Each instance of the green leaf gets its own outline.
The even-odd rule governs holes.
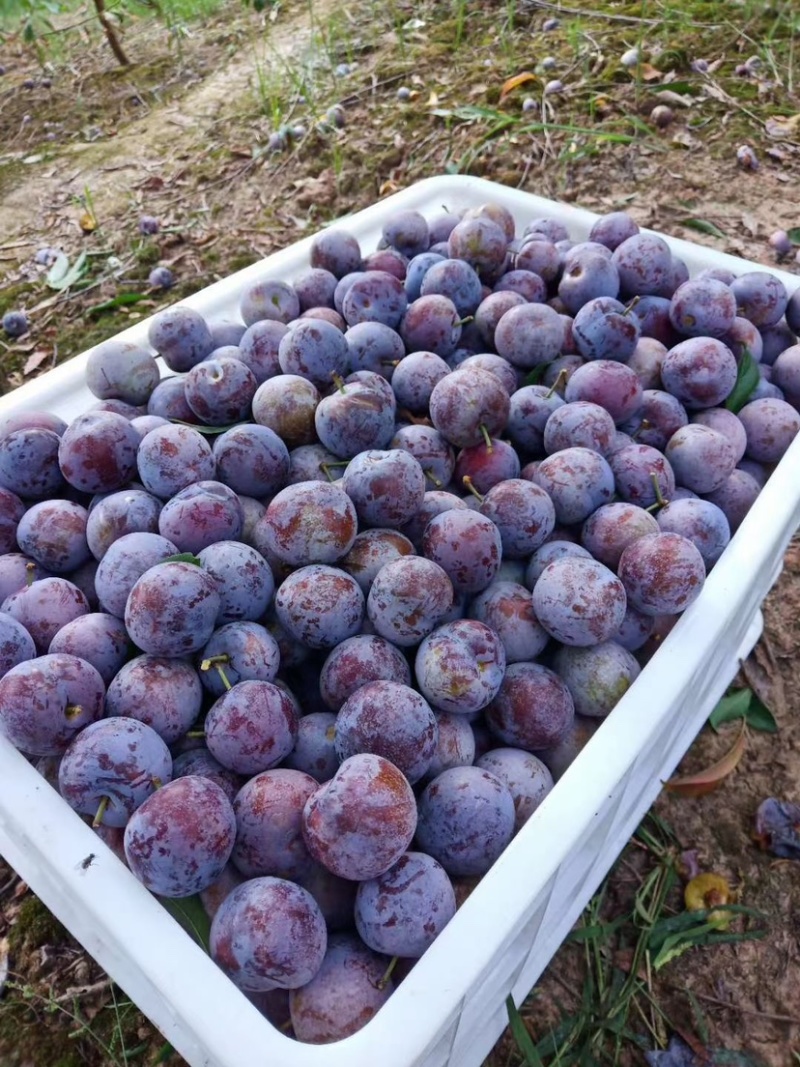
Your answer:
[[[721,699],[711,714],[708,721],[714,730],[724,723],[747,717],[747,713],[751,703],[753,695],[751,689],[741,689],[725,696]]]
[[[726,238],[728,235],[713,223],[707,220],[695,218],[688,218],[679,220],[679,224],[687,228],[691,229],[719,238]]]
[[[202,560],[191,552],[172,554],[160,562],[184,562],[192,564],[199,567],[202,567]]]
[[[176,419],[169,420],[175,424],[192,428],[205,435],[212,436],[224,433],[239,426],[252,425],[252,421],[238,423],[220,427],[191,423]]]
[[[787,231],[790,240],[795,244],[800,244],[800,227],[795,227]]]
[[[753,693],[746,717],[747,724],[752,728],[763,732],[772,733],[778,733],[778,725],[773,714],[757,696]]]
[[[187,898],[159,898],[159,901],[164,907],[206,952],[209,952],[209,940],[211,923],[198,894]]]
[[[83,251],[71,267],[65,256],[62,264],[60,255],[47,276],[47,283],[49,287],[60,291],[67,289],[81,279],[87,270],[87,254]],[[55,267],[59,268],[57,272]]]
[[[736,414],[745,406],[760,380],[760,376],[757,363],[753,359],[748,348],[744,347],[742,356],[739,364],[736,382],[732,391],[725,403],[725,408]]]
[[[506,1001],[510,1027],[514,1039],[527,1067],[544,1067],[544,1063],[538,1053],[531,1037],[518,1011],[510,994]]]
[[[526,385],[534,385],[541,384],[550,365],[549,363],[543,363],[534,367],[526,377],[524,383]]]
[[[148,298],[147,294],[129,292],[120,294],[113,298],[98,304],[94,305],[87,309],[87,313],[91,315],[97,315],[116,308],[135,304]]]

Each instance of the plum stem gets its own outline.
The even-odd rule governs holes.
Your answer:
[[[379,365],[384,366],[397,367],[401,360],[381,360]]]
[[[201,662],[201,670],[207,671],[214,667],[218,673],[226,690],[230,690],[232,686],[224,670],[223,665],[230,663],[230,658],[226,653],[221,655],[209,657]]]
[[[336,479],[331,475],[331,469],[339,467],[346,467],[349,465],[349,461],[337,461],[333,462],[325,463],[320,464],[320,468],[325,474],[329,481],[332,482]]]
[[[35,579],[36,564],[31,561],[26,562],[26,583],[27,587],[31,587]]]
[[[462,482],[468,490],[481,504],[485,498],[476,488],[473,483],[472,478],[468,475],[464,475],[462,478]]]
[[[422,471],[428,479],[439,489],[443,488],[443,484],[440,479],[437,478],[435,474],[430,468],[427,468]]]
[[[342,393],[346,393],[345,384],[344,379],[338,373],[334,372],[331,375],[333,383],[338,390]]]
[[[625,308],[622,313],[622,317],[628,316],[635,308],[638,304],[641,298],[639,295],[636,295]]]
[[[163,787],[163,782],[161,778],[154,775],[151,779],[151,783],[156,791]]]
[[[205,730],[196,730],[194,731],[189,731],[184,735],[188,738],[202,738],[206,737]]]
[[[650,476],[653,485],[656,498],[655,503],[646,508],[647,511],[653,511],[668,505],[669,501],[663,496],[656,472],[651,471]]]
[[[383,990],[386,986],[391,978],[391,976],[398,962],[399,958],[398,956],[394,956],[391,960],[386,970],[380,979],[377,984],[378,989]]]
[[[492,453],[493,449],[493,444],[492,439],[485,425],[486,424],[481,423],[479,428],[480,430],[489,453]]]
[[[474,321],[474,315],[469,315],[455,321],[454,325],[458,326],[462,326],[471,322]]]
[[[101,825],[109,802],[109,796],[103,796],[100,801],[91,826],[96,829]]]
[[[545,399],[550,399],[558,390],[560,386],[565,385],[568,378],[568,371],[563,367],[558,373],[550,389],[546,395]]]
[[[639,426],[631,436],[635,441],[641,433],[646,430],[651,428],[652,424],[647,418],[643,418]]]
[[[68,721],[71,721],[80,716],[83,712],[83,707],[80,705],[70,705],[72,704],[66,706],[65,711],[65,716]]]

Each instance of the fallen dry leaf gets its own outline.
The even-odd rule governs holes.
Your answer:
[[[765,125],[765,130],[768,136],[778,139],[789,139],[800,135],[800,114],[796,114],[792,116],[784,116],[772,117],[766,120]]]
[[[653,81],[663,80],[664,74],[652,65],[647,63],[641,63],[638,68],[635,68],[642,79],[648,82]]]
[[[528,71],[525,71],[506,80],[501,89],[500,100],[501,102],[512,92],[521,85],[537,80],[536,75]]]
[[[694,774],[670,779],[663,784],[668,791],[684,797],[698,797],[706,794],[716,789],[725,778],[732,773],[740,761],[746,749],[747,728],[744,721],[737,739],[730,751],[718,761],[704,770]]]
[[[27,376],[39,368],[44,361],[48,359],[50,352],[40,349],[34,351],[27,359],[23,367],[23,376]]]

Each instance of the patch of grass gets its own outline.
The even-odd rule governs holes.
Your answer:
[[[685,1018],[672,1019],[660,1003],[653,978],[683,953],[707,946],[761,938],[767,933],[761,924],[765,916],[749,908],[730,906],[743,927],[734,933],[723,930],[708,911],[686,912],[682,904],[677,866],[678,842],[670,826],[651,812],[636,832],[635,841],[649,861],[626,911],[608,899],[609,878],[589,904],[566,942],[582,950],[582,986],[570,989],[574,1005],[549,1032],[535,1040],[525,1022],[526,1014],[535,1015],[535,997],[517,1013],[510,1005],[511,1030],[524,1063],[530,1067],[583,1067],[587,1064],[618,1064],[624,1049],[665,1048],[671,1033],[687,1030]],[[700,1041],[705,1023],[696,1000],[689,999]]]

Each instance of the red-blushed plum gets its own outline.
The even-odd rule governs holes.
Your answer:
[[[246,329],[239,342],[239,358],[250,369],[259,386],[268,379],[281,374],[278,358],[279,345],[282,338],[288,330],[287,326],[274,320],[260,320]]]
[[[403,773],[388,760],[377,755],[363,753],[346,759],[331,780],[320,787],[306,802],[303,818],[303,833],[308,849],[315,858],[336,876],[356,881],[377,877],[389,869],[409,847],[417,826],[417,805],[411,786]]]
[[[393,644],[408,647],[416,645],[434,629],[453,607],[454,599],[453,584],[445,571],[439,564],[418,556],[407,556],[386,564],[375,577],[367,599],[367,615],[377,633]]]
[[[477,766],[493,774],[508,786],[513,799],[515,811],[515,834],[519,831],[551,790],[554,784],[552,776],[546,765],[535,754],[516,748],[495,748],[483,755],[475,762]]]
[[[144,723],[131,719],[111,717],[89,724],[75,736],[61,758],[58,773],[58,787],[62,796],[72,808],[82,814],[95,816],[98,821],[112,827],[124,827],[133,813],[146,799],[172,779],[172,759],[166,744],[158,734]]]
[[[609,453],[616,431],[614,421],[610,414],[598,404],[577,400],[570,403],[566,403],[552,412],[546,423],[543,435],[544,450],[550,455],[560,451],[576,447],[591,449],[603,455]]]
[[[14,551],[19,547],[16,540],[16,533],[19,521],[25,513],[27,507],[18,496],[9,490],[0,488],[0,555]]]
[[[341,567],[355,578],[366,597],[375,579],[382,568],[391,562],[414,555],[414,546],[406,536],[394,529],[378,529],[366,529],[357,535],[349,552],[339,561]]]
[[[380,680],[366,683],[353,692],[342,705],[337,716],[335,730],[335,748],[340,761],[360,753],[371,753],[385,757],[403,772],[412,785],[426,773],[435,752],[438,733],[438,726],[432,710],[423,697],[408,685],[392,681]]]
[[[184,385],[184,394],[189,407],[204,424],[215,426],[224,426],[248,418],[252,401],[258,387],[258,380],[246,364],[232,355],[216,355],[197,364],[187,373]]]
[[[576,715],[562,740],[552,747],[537,753],[551,772],[554,782],[559,780],[570,765],[596,732],[603,720]]]
[[[68,500],[52,499],[32,504],[20,518],[16,531],[16,540],[20,550],[53,574],[67,575],[88,560],[91,555],[86,535],[88,512],[83,506]]]
[[[210,936],[210,950],[212,958],[240,989],[254,991],[267,991],[277,988],[292,989],[307,985],[321,968],[327,946],[327,933],[323,915],[311,894],[300,886],[281,878],[262,877],[252,879],[235,888],[223,902],[212,921]]]
[[[474,316],[474,324],[484,346],[490,349],[494,349],[494,339],[497,326],[504,314],[513,307],[519,307],[526,303],[525,298],[519,293],[509,290],[499,290],[491,293],[483,298]]]
[[[291,752],[297,736],[298,714],[292,698],[277,684],[261,680],[246,680],[240,682],[217,699],[208,712],[205,722],[206,745],[213,756],[224,766],[240,774],[253,775],[276,767]]]
[[[674,396],[689,410],[711,408],[723,403],[733,390],[737,376],[737,364],[733,353],[723,342],[712,337],[692,337],[671,348],[664,358],[661,368],[661,377],[665,389]]]
[[[782,350],[772,364],[772,382],[781,389],[787,402],[795,406],[800,405],[800,344],[793,342]]]
[[[564,340],[564,324],[559,313],[544,303],[526,303],[508,310],[498,322],[494,332],[494,344],[498,354],[507,360],[515,367],[527,370],[551,362],[560,354]]]
[[[422,214],[414,210],[402,210],[393,212],[386,219],[382,229],[382,237],[387,245],[394,248],[405,256],[412,257],[426,251],[430,243],[430,235],[427,221]]]
[[[610,501],[615,491],[614,475],[606,459],[593,449],[582,447],[570,447],[554,453],[542,460],[535,472],[532,480],[547,493],[554,505],[557,523],[571,525],[581,522],[600,506]]]
[[[761,487],[754,477],[745,470],[736,468],[721,486],[707,495],[706,499],[721,509],[727,518],[730,527],[731,535],[735,533],[760,492]]]
[[[73,420],[61,437],[58,450],[58,461],[64,478],[73,487],[88,493],[108,492],[119,489],[132,479],[137,469],[137,452],[140,442],[139,435],[126,418],[111,412],[89,411]]]
[[[353,502],[360,523],[364,526],[387,528],[399,526],[410,520],[422,504],[425,492],[425,476],[419,462],[411,453],[401,449],[386,450],[367,450],[356,455],[345,469],[342,478],[341,487]]]
[[[252,403],[252,412],[255,422],[270,429],[278,435],[289,449],[302,445],[312,444],[316,442],[315,414],[322,395],[315,385],[306,378],[293,374],[279,374],[263,382],[257,390]]]
[[[215,473],[215,462],[211,447],[200,432],[192,427],[172,424],[152,430],[141,441],[138,447],[137,458],[138,474],[147,491],[162,499],[168,499],[184,488],[201,480],[213,480]]]
[[[245,881],[232,864],[228,863],[219,878],[208,887],[200,892],[200,899],[207,916],[212,921],[223,902],[232,891]]]
[[[561,255],[553,242],[539,239],[532,239],[523,241],[513,258],[513,263],[516,269],[513,273],[520,271],[531,272],[539,276],[547,284],[555,283],[562,267],[562,259]]]
[[[744,426],[747,438],[746,456],[750,459],[763,463],[777,463],[786,452],[800,429],[800,414],[786,401],[773,398],[765,398],[752,401],[744,406],[739,412],[739,418]]]
[[[455,484],[464,486],[477,495],[486,493],[500,482],[520,477],[520,460],[512,444],[501,440],[490,438],[489,442],[483,442],[461,450],[458,454],[454,471]]]
[[[290,460],[287,447],[274,431],[265,426],[257,425],[233,426],[215,439],[213,451],[216,464],[216,478],[237,493],[259,498],[275,493],[286,485],[289,473]]]
[[[339,763],[335,748],[335,727],[336,717],[333,712],[313,712],[300,718],[295,746],[283,762],[282,767],[303,772],[313,777],[320,784],[330,780],[338,769]]]
[[[218,879],[229,859],[235,840],[235,819],[232,805],[222,789],[209,779],[198,776],[189,776],[176,779],[159,789],[138,807],[126,825],[124,843],[129,868],[151,892],[168,897],[182,897],[194,895]]]
[[[456,448],[465,448],[485,440],[485,435],[498,438],[505,428],[509,412],[509,395],[495,374],[482,368],[457,369],[439,381],[432,391],[430,401],[430,416],[434,426]]]
[[[309,797],[319,786],[319,782],[309,775],[296,770],[280,768],[259,773],[243,785],[233,802],[237,828],[235,843],[230,860],[245,878],[250,878],[268,875],[295,881],[308,871],[313,863],[302,837],[302,815],[304,806]]]
[[[678,429],[666,444],[665,457],[674,472],[676,484],[699,494],[712,492],[722,485],[736,467],[736,452],[728,438],[707,426],[692,423]]]
[[[498,223],[487,217],[465,218],[454,227],[448,238],[448,247],[450,258],[464,260],[474,268],[482,279],[500,271],[506,260],[508,244],[508,239],[504,230]]]
[[[418,688],[436,710],[460,714],[477,712],[486,706],[496,695],[501,685],[506,667],[505,650],[499,635],[484,623],[470,619],[459,619],[439,627],[420,643],[415,659],[415,671]]]
[[[751,358],[758,363],[762,360],[764,349],[764,340],[759,329],[747,319],[736,316],[731,327],[720,339],[733,353],[738,365],[741,364],[745,351],[749,352]],[[779,327],[765,327],[765,330],[775,330]],[[771,361],[765,360],[763,364],[767,365]]]
[[[391,379],[398,407],[406,409],[415,414],[422,414],[427,411],[432,391],[436,384],[452,371],[444,359],[432,352],[417,351],[410,353],[402,359],[395,369]]]
[[[564,404],[564,399],[550,388],[540,385],[530,385],[522,387],[511,394],[508,421],[506,432],[512,442],[523,454],[544,455],[543,435],[545,426],[551,413]]]
[[[659,532],[659,524],[651,513],[636,504],[617,502],[601,506],[586,519],[581,530],[581,543],[595,559],[613,571],[616,571],[622,552],[626,546],[638,537]]]
[[[565,683],[572,696],[576,713],[588,717],[605,718],[637,678],[641,668],[632,653],[613,641],[607,641],[589,648],[578,648],[563,646],[556,651],[553,661],[553,667]]]
[[[328,941],[328,949],[320,969],[312,980],[301,988],[292,990],[290,994],[290,1008],[292,1027],[297,1040],[311,1044],[326,1044],[341,1040],[357,1032],[374,1017],[393,991],[391,979],[384,980],[389,960],[369,949],[355,933],[345,932],[332,935]]]
[[[354,909],[356,929],[364,942],[375,951],[391,956],[418,958],[424,953],[455,914],[456,904],[454,889],[446,871],[433,857],[421,852],[408,852],[388,871],[377,878],[359,883]]]
[[[642,403],[643,391],[639,378],[631,368],[622,363],[604,359],[598,359],[587,363],[574,372],[567,383],[565,391],[565,400],[569,403],[576,401],[583,401],[597,404],[607,411],[617,425],[623,423],[638,411]]]
[[[182,659],[164,658],[151,655],[141,655],[124,664],[109,684],[106,696],[106,714],[114,716],[124,716],[142,721],[153,729],[169,744],[176,742],[189,730],[199,715],[203,699],[202,686],[198,674],[190,663]]]
[[[379,636],[362,634],[348,639],[336,646],[327,656],[320,672],[320,694],[325,704],[334,711],[338,711],[348,698],[361,686],[374,681],[391,681],[407,686],[411,684],[411,671],[407,661],[396,645]]]
[[[129,641],[123,622],[114,616],[100,612],[93,612],[79,617],[67,623],[56,632],[48,648],[49,653],[68,653],[84,659],[96,667],[107,687],[129,656]]]
[[[788,294],[782,281],[769,272],[763,271],[750,271],[735,277],[729,285],[736,300],[739,315],[747,319],[759,328],[776,325],[783,317],[788,305]]]
[[[537,580],[532,592],[534,611],[538,620],[547,632],[563,644],[581,647],[597,644],[609,639],[618,629],[623,620],[626,608],[626,595],[622,583],[610,569],[594,559],[589,560],[574,556],[563,556],[548,565]]]
[[[731,330],[735,322],[737,308],[736,299],[731,287],[716,279],[708,278],[687,280],[678,287],[671,297],[670,318],[675,329],[684,336],[721,338]]]
[[[198,424],[198,419],[187,403],[184,390],[185,374],[162,379],[156,386],[148,400],[146,416],[151,417],[161,418],[166,422],[173,419],[194,424]]]
[[[0,612],[0,678],[4,675],[14,666],[26,660],[34,659],[37,653],[33,640],[25,627],[10,615],[4,612]]]
[[[164,502],[144,490],[129,489],[113,493],[97,501],[90,509],[86,525],[86,539],[92,555],[98,560],[102,559],[111,544],[120,537],[133,532],[158,533],[158,517]]]
[[[403,526],[401,532],[409,538],[417,551],[421,550],[424,532],[428,524],[435,516],[452,509],[467,510],[467,505],[463,499],[450,492],[439,490],[431,490],[425,493],[422,505],[409,522]]]
[[[656,621],[651,617],[643,615],[630,605],[628,605],[622,624],[612,639],[618,644],[629,651],[636,651],[643,647],[653,632]]]
[[[275,609],[278,621],[293,638],[312,648],[327,649],[358,633],[364,620],[365,598],[356,580],[344,571],[328,566],[316,564],[302,567],[292,572],[277,589],[274,600]]]
[[[502,543],[499,529],[491,520],[467,508],[447,510],[432,518],[425,529],[422,540],[422,550],[425,557],[439,565],[445,571],[457,593],[476,593],[486,588],[496,576],[502,557]]]
[[[582,306],[590,300],[603,297],[614,299],[619,295],[620,285],[620,277],[616,266],[608,257],[598,253],[587,253],[576,256],[567,262],[558,285],[558,295],[568,313],[572,315],[576,314]]]
[[[183,305],[176,305],[158,313],[151,321],[148,331],[148,341],[172,372],[182,373],[188,371],[194,365],[207,357],[214,349],[215,343],[206,321],[200,313]]]
[[[420,288],[420,296],[436,294],[442,295],[451,299],[462,317],[473,315],[482,300],[482,287],[480,278],[474,269],[463,260],[445,259],[433,265],[424,273]]]
[[[394,435],[396,404],[391,388],[385,380],[378,375],[373,375],[388,391],[378,388],[375,381],[368,381],[352,376],[320,401],[314,414],[314,426],[321,445],[342,459],[352,459],[362,451],[385,449]],[[373,372],[355,372],[361,375]]]
[[[624,304],[610,297],[601,296],[586,302],[576,313],[572,326],[572,335],[578,354],[584,359],[590,361],[613,361],[625,363],[635,351],[640,335],[639,319],[628,313]]]
[[[295,323],[279,342],[278,357],[280,369],[283,375],[296,375],[311,382],[319,389],[324,389],[331,385],[337,377],[347,373],[350,365],[350,355],[348,344],[340,330],[330,322],[310,318]]]
[[[590,231],[589,240],[603,245],[612,251],[628,238],[639,233],[639,227],[627,212],[617,211],[600,216],[593,225]]]
[[[496,581],[471,601],[468,610],[469,617],[485,624],[495,631],[503,644],[507,663],[533,660],[543,651],[549,640],[549,635],[539,623],[535,615],[530,591],[520,584],[508,581]]]
[[[287,283],[274,279],[267,278],[253,283],[245,288],[240,299],[239,310],[246,327],[265,319],[274,320],[286,324],[296,319],[300,313],[299,299],[293,287]]]
[[[496,525],[500,535],[504,559],[525,559],[545,542],[555,527],[556,516],[553,502],[545,490],[533,483],[515,477],[504,480],[490,488],[480,504],[479,512]]]
[[[494,736],[507,745],[534,752],[551,747],[559,742],[568,730],[574,715],[574,703],[566,685],[556,673],[540,664],[526,662],[509,665],[498,693],[485,712],[486,723]]]
[[[627,366],[636,373],[644,390],[661,389],[660,369],[668,349],[660,340],[642,334],[633,353],[627,361]]]
[[[327,270],[339,279],[349,273],[360,270],[362,257],[357,239],[345,230],[336,227],[323,230],[313,238],[310,254],[310,267]]]
[[[416,834],[416,843],[419,850],[436,859],[451,877],[480,876],[487,872],[509,843],[514,833],[515,823],[514,801],[508,786],[492,773],[476,766],[446,769],[426,786],[419,799],[419,818]]]
[[[620,429],[634,436],[634,443],[651,447],[662,451],[675,431],[688,423],[689,419],[686,410],[677,398],[663,390],[656,388],[643,391],[641,406],[637,413],[621,425]]]
[[[132,588],[125,607],[124,621],[131,639],[143,652],[158,656],[184,656],[198,651],[206,644],[214,630],[221,606],[216,580],[202,568],[189,563],[176,561],[157,564],[142,575]]]
[[[426,273],[433,265],[444,261],[447,257],[437,252],[425,251],[413,256],[408,263],[404,282],[404,286],[408,301],[412,302],[419,298],[422,282]]]
[[[671,278],[673,269],[672,257],[669,247],[664,239],[655,234],[638,233],[628,238],[616,247],[612,255],[612,263],[616,266],[619,276],[621,292],[629,296],[659,295]]]
[[[110,544],[99,565],[95,577],[95,587],[98,598],[103,609],[119,618],[123,618],[128,597],[137,580],[150,568],[178,553],[178,547],[157,533],[137,532],[123,535]]]
[[[176,756],[173,761],[172,774],[173,779],[188,776],[198,776],[208,778],[220,787],[232,803],[244,783],[243,777],[223,767],[210,753],[206,748],[202,747],[184,752]]]
[[[524,375],[507,360],[500,356],[492,353],[477,353],[466,358],[460,365],[463,369],[480,368],[487,370],[495,375],[510,395],[517,390]]]
[[[620,560],[618,572],[630,604],[643,614],[655,616],[676,614],[683,611],[700,595],[705,579],[705,566],[700,552],[690,540],[676,533],[658,533],[638,539],[625,549]]]
[[[109,340],[92,349],[87,360],[85,371],[87,388],[99,399],[120,399],[133,405],[146,403],[160,377],[160,371],[152,354],[146,349],[128,342]]]
[[[453,714],[446,712],[436,712],[438,730],[436,749],[422,781],[427,783],[444,770],[454,766],[468,766],[474,763],[476,752],[475,735],[468,716]]]
[[[90,612],[90,605],[86,596],[75,584],[62,577],[44,577],[24,586],[8,596],[0,605],[0,610],[10,615],[23,625],[32,638],[39,654],[45,653],[58,630],[75,619]]]
[[[23,427],[8,432],[0,438],[0,487],[24,499],[42,499],[64,490],[66,483],[58,462],[60,436],[52,430],[35,426],[28,428]]]
[[[260,551],[275,554],[281,561],[294,566],[303,566],[316,563],[332,563],[340,559],[352,548],[357,532],[357,518],[355,506],[349,496],[338,486],[319,481],[308,481],[289,486],[272,498],[263,517],[257,525],[254,536]]]
[[[218,481],[199,481],[182,489],[164,504],[158,519],[159,533],[177,545],[180,551],[196,554],[219,541],[236,541],[242,533],[243,519],[242,507],[236,492]]]
[[[618,495],[624,502],[644,508],[649,507],[658,502],[659,494],[662,498],[669,499],[674,491],[677,478],[670,462],[660,451],[650,445],[634,443],[627,445],[609,456],[609,464],[614,476],[616,490]]]
[[[267,562],[257,550],[237,540],[219,539],[201,550],[198,556],[204,569],[217,580],[221,601],[220,611],[216,621],[220,625],[236,621],[254,621],[263,617],[272,599],[275,585],[271,570]]]
[[[433,294],[426,296],[421,296],[409,304],[399,327],[399,332],[409,352],[429,351],[445,359],[456,350],[462,331],[461,319],[455,306],[449,298],[438,294]]]
[[[724,513],[719,507],[707,500],[689,498],[674,500],[659,510],[656,517],[660,531],[680,534],[693,542],[700,552],[707,572],[712,568],[730,541],[730,526]]]

